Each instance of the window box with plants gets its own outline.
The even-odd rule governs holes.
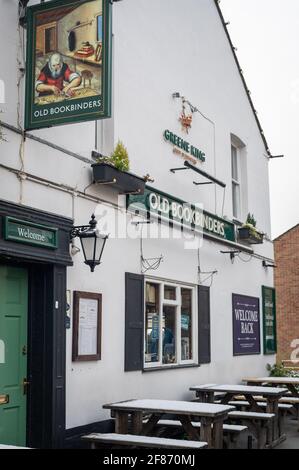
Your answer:
[[[256,220],[255,220],[253,215],[250,214],[249,213],[245,224],[238,228],[238,239],[246,242],[250,244],[262,244],[264,240],[264,233],[261,232],[256,229]]]
[[[96,163],[92,164],[94,182],[98,184],[105,184],[114,188],[121,194],[144,194],[146,179],[135,175],[129,172],[129,160],[128,153],[122,142],[119,141],[112,155],[108,157],[100,155],[93,151],[93,157],[96,157]]]

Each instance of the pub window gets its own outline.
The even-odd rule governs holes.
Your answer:
[[[233,218],[240,222],[243,222],[248,213],[248,193],[247,170],[247,146],[236,136],[231,133],[231,170],[232,192],[232,206]]]
[[[180,285],[165,283],[161,281],[146,281],[145,286],[145,359],[144,357],[145,367],[165,367],[173,365],[195,363],[194,339],[195,327],[194,328],[195,304],[195,298],[196,292],[194,288]]]
[[[241,218],[241,189],[240,166],[240,154],[239,150],[236,146],[232,145],[231,148],[231,156],[232,178],[232,193],[233,213],[233,217],[238,220],[242,219]]]

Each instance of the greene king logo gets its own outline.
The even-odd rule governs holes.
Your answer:
[[[0,340],[0,364],[4,364],[5,362],[5,345],[3,340]]]

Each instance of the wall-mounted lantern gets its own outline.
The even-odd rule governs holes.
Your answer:
[[[77,226],[72,229],[71,234],[71,240],[77,237],[80,239],[83,252],[85,260],[84,262],[89,266],[92,272],[94,272],[95,267],[101,264],[101,260],[104,248],[109,235],[101,234],[97,228],[97,221],[94,214],[93,214],[88,226]]]

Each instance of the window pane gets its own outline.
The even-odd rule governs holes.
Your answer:
[[[188,289],[183,289],[182,287],[181,292],[182,299],[181,314],[181,357],[182,361],[191,360],[193,355],[192,352],[192,290]]]
[[[238,182],[239,181],[238,166],[238,152],[236,147],[232,146],[231,148],[232,162],[232,179],[233,179]]]
[[[159,346],[160,326],[159,303],[159,285],[150,283],[146,283],[146,301],[145,324],[145,363],[159,362]]]
[[[174,286],[169,286],[165,285],[164,290],[164,299],[167,300],[171,300],[175,301],[176,299],[176,287]]]
[[[175,342],[176,334],[176,314],[177,308],[172,306],[164,306],[163,309],[163,364],[171,364],[176,363],[176,340]]]
[[[238,184],[232,183],[233,204],[233,217],[238,219],[239,217],[240,219],[240,187]]]

